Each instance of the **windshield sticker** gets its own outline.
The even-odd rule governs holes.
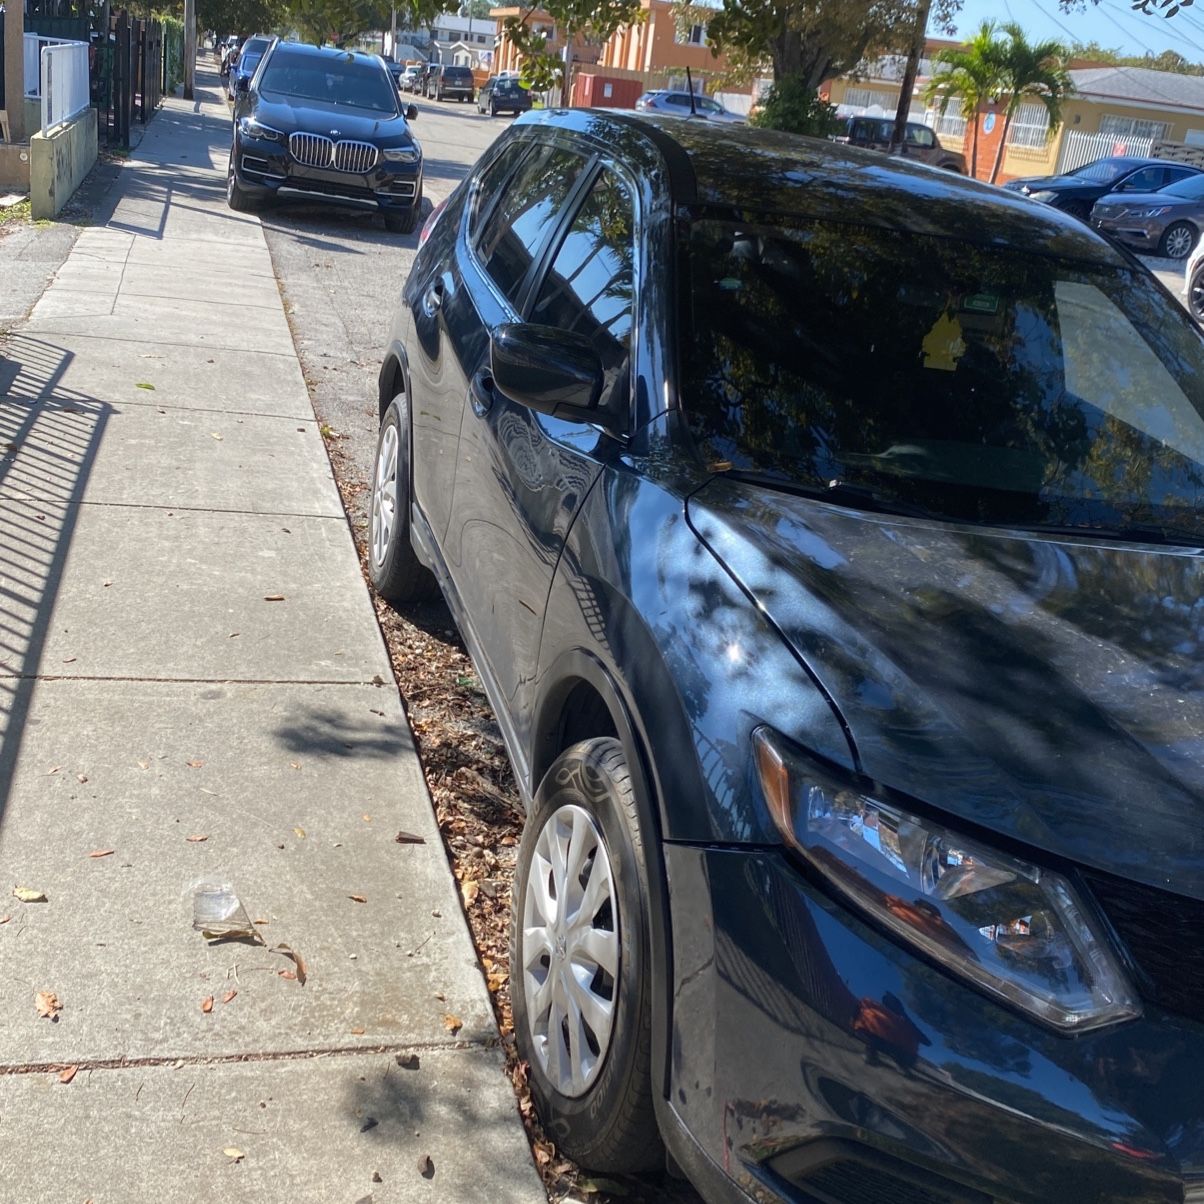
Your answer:
[[[959,321],[947,313],[942,313],[924,339],[922,345],[925,368],[941,371],[955,371],[959,360],[965,353],[967,348],[962,336],[962,329]]]
[[[994,315],[998,313],[1000,305],[1000,299],[997,295],[982,293],[965,296],[962,301],[961,309],[966,312]]]

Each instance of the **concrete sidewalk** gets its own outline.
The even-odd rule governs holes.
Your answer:
[[[106,227],[86,230],[0,361],[0,914],[0,1032],[0,1200],[187,1201],[543,1201],[499,1050],[492,1015],[365,585],[305,388],[258,220],[229,211],[223,199],[230,117],[210,71],[197,103],[169,100],[119,180],[119,200]],[[210,945],[191,927],[193,888],[202,880],[230,881],[267,938],[298,950],[309,970],[303,987],[285,956],[243,944]],[[48,990],[62,1003],[57,1021],[39,1017],[34,997]],[[19,885],[46,893],[47,903],[23,903],[8,892]],[[426,844],[397,843],[399,829],[422,836]],[[414,1052],[418,1069],[401,1068],[396,1055]]]

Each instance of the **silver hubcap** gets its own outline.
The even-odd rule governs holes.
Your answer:
[[[371,539],[373,560],[377,565],[381,565],[388,551],[397,519],[398,492],[397,487],[397,476],[399,441],[396,427],[391,423],[383,428],[378,454],[372,498],[371,521]]]
[[[1193,278],[1190,290],[1190,303],[1193,314],[1199,319],[1204,320],[1204,272],[1197,272]]]
[[[1192,241],[1191,233],[1185,229],[1181,228],[1172,231],[1167,240],[1167,249],[1170,256],[1174,258],[1181,258],[1187,255],[1191,249]]]
[[[612,1032],[620,962],[618,905],[609,857],[602,835],[589,814],[577,805],[567,805],[554,812],[539,834],[523,900],[521,962],[529,1031],[541,1070],[561,1095],[578,1098],[590,1088],[602,1068]]]

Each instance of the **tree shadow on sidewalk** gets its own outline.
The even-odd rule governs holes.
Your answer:
[[[2,825],[30,705],[41,671],[41,659],[85,488],[108,420],[114,411],[110,405],[60,385],[73,354],[43,339],[25,335],[11,335],[0,341],[0,821]]]

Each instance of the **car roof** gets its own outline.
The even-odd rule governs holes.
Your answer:
[[[626,145],[637,155],[646,155],[650,143],[668,167],[673,203],[682,208],[708,207],[776,213],[845,222],[855,213],[857,223],[1087,261],[1110,266],[1126,265],[1131,261],[1078,220],[1052,207],[1035,205],[1028,198],[947,171],[839,143],[763,129],[646,112],[588,109],[584,110],[537,110],[520,116],[515,127],[544,126],[572,129],[622,154]]]
[[[280,42],[277,47],[277,53],[287,53],[291,59],[312,58],[316,59],[373,62],[383,65],[383,60],[376,54],[331,47],[317,47],[309,44],[297,42]]]

